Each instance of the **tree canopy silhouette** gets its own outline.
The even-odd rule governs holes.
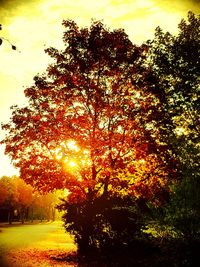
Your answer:
[[[63,209],[68,209],[66,227],[79,237],[83,238],[83,231],[87,232],[87,242],[100,243],[88,238],[98,229],[101,229],[101,238],[105,240],[105,232],[110,231],[105,222],[109,212],[105,213],[106,206],[110,211],[117,205],[116,198],[122,207],[130,206],[130,199],[138,199],[158,204],[166,200],[169,175],[173,176],[173,172],[168,163],[169,156],[167,144],[162,141],[158,123],[163,114],[161,102],[155,93],[155,83],[153,77],[145,61],[148,46],[144,45],[140,47],[132,44],[125,32],[121,29],[111,31],[98,21],[93,21],[90,28],[79,28],[74,21],[66,20],[62,22],[65,28],[63,39],[66,48],[61,51],[51,47],[45,51],[54,59],[54,63],[50,64],[45,74],[34,76],[34,85],[25,90],[25,94],[29,101],[29,106],[22,108],[15,106],[11,107],[13,112],[10,122],[2,127],[9,133],[2,142],[6,145],[6,152],[12,159],[15,166],[19,167],[21,177],[27,182],[43,191],[50,191],[55,189],[66,188],[69,192]],[[111,228],[115,228],[113,221],[110,216],[109,221]],[[125,217],[130,218],[128,210]],[[89,234],[89,225],[93,227]],[[80,220],[82,215],[85,220]],[[123,201],[129,198],[129,202]]]

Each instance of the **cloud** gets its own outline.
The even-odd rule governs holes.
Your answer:
[[[9,7],[14,7],[15,6],[23,3],[23,1],[13,0],[0,0],[0,7],[4,7],[8,8]]]
[[[37,6],[36,4],[42,1],[38,0],[29,0],[31,1],[23,0],[0,0],[0,23],[3,24],[8,24],[12,18],[19,14],[19,13],[23,12],[23,9],[28,7],[30,9],[34,10]]]
[[[41,1],[39,0],[33,0],[29,1],[25,0],[0,0],[0,9],[9,10],[18,8],[20,6],[28,5],[33,3],[37,3]]]

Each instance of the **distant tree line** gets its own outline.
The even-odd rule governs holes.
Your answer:
[[[55,207],[58,200],[58,196],[54,193],[42,194],[31,186],[26,184],[23,180],[16,176],[10,177],[4,176],[0,178],[0,221],[9,222],[11,225],[13,221],[21,221],[23,224],[25,221],[42,220],[55,220]]]

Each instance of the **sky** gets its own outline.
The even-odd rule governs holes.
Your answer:
[[[32,85],[34,76],[45,71],[50,61],[49,57],[45,54],[44,49],[51,46],[58,48],[62,48],[62,34],[64,29],[61,24],[63,19],[73,19],[81,26],[90,26],[91,19],[102,20],[110,29],[119,28],[123,28],[133,43],[140,44],[148,39],[153,39],[155,27],[160,26],[165,30],[175,34],[177,33],[177,26],[181,19],[186,17],[189,10],[200,15],[200,0],[99,0],[6,0],[0,0],[0,24],[2,24],[2,29],[0,32],[0,38],[5,38],[0,48],[0,123],[4,123],[8,122],[11,115],[10,106],[17,105],[21,107],[27,104],[27,100],[24,95],[24,89]],[[19,173],[13,166],[10,159],[4,153],[4,148],[1,144],[0,149],[0,177],[4,175],[11,176]],[[4,137],[5,133],[0,129],[0,140]],[[17,50],[12,50],[10,43],[17,46]]]

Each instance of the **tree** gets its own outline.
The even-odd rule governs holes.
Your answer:
[[[21,222],[24,223],[28,210],[31,205],[33,201],[33,188],[29,185],[28,185],[21,179],[17,177],[13,179],[12,183],[15,185],[18,195],[15,207],[18,210],[20,217]]]
[[[5,201],[7,197],[8,193],[6,188],[2,180],[0,178],[0,205],[2,205]]]
[[[2,45],[3,41],[4,40],[10,44],[12,49],[15,50],[17,50],[17,47],[10,42],[9,40],[3,37],[1,37],[0,40],[0,45]],[[2,26],[0,23],[0,30],[2,30]]]
[[[67,198],[61,208],[67,209],[66,220],[66,229],[70,230],[75,236],[79,246],[84,247],[91,245],[98,247],[100,243],[114,236],[118,238],[119,232],[113,230],[112,215],[124,211],[130,224],[133,212],[130,208],[138,198],[140,206],[145,206],[146,200],[159,203],[165,199],[168,181],[168,149],[165,143],[161,142],[159,129],[155,129],[156,123],[162,116],[162,107],[159,100],[153,92],[155,84],[150,81],[151,74],[144,63],[147,46],[138,47],[132,44],[122,29],[110,31],[99,21],[93,22],[90,28],[79,28],[74,21],[67,20],[62,22],[66,30],[63,37],[65,48],[62,52],[54,48],[50,48],[45,51],[56,61],[48,67],[46,74],[34,76],[34,85],[24,91],[29,101],[29,106],[22,108],[14,106],[11,121],[2,127],[10,133],[2,142],[6,145],[6,153],[10,155],[15,165],[20,168],[21,177],[27,182],[45,192],[57,189],[65,188],[69,191]],[[136,216],[130,228],[138,230]],[[126,230],[126,237],[130,236]]]
[[[150,45],[148,61],[154,74],[159,84],[159,94],[162,95],[162,101],[168,117],[168,121],[171,131],[169,141],[173,147],[173,150],[179,160],[179,171],[181,179],[173,188],[171,204],[168,212],[171,220],[178,230],[187,237],[192,236],[194,237],[199,230],[199,225],[200,211],[199,206],[200,186],[200,174],[199,169],[200,155],[199,136],[200,130],[199,123],[200,119],[199,88],[200,64],[200,17],[189,11],[187,20],[182,20],[178,27],[179,31],[178,35],[174,36],[169,33],[165,33],[158,27],[155,33],[155,37],[153,41],[149,43]]]
[[[49,219],[55,220],[55,211],[54,209],[58,201],[59,197],[63,195],[61,191],[56,191],[53,193],[42,194],[35,189],[30,185],[26,184],[25,181],[20,178],[15,176],[11,177],[3,176],[0,180],[0,210],[5,211],[1,219],[5,219],[6,211],[8,211],[8,216],[10,220],[10,223],[12,223],[13,215],[15,215],[15,219],[17,219],[24,223],[24,221],[30,219],[33,221],[33,219],[44,219],[51,220]]]
[[[35,209],[35,213],[37,214],[38,219],[39,217],[42,222],[43,219],[47,219],[48,221],[53,220],[54,222],[55,218],[55,206],[56,206],[60,196],[61,192],[59,191],[55,191],[54,193],[50,193],[42,194],[38,192],[35,192],[34,197],[34,202],[32,208]]]
[[[5,176],[1,177],[1,184],[6,190],[7,192],[5,200],[4,198],[3,206],[7,208],[8,210],[8,220],[9,224],[12,224],[14,213],[15,208],[16,210],[16,206],[18,202],[18,199],[19,193],[16,186],[16,183],[13,183],[13,179],[9,177]]]

